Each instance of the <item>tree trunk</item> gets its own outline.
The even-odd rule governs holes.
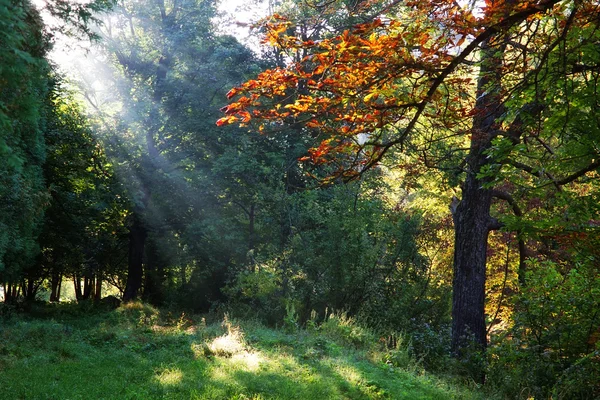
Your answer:
[[[25,300],[29,302],[34,301],[37,293],[37,287],[33,278],[30,278],[23,282],[23,289]]]
[[[490,192],[480,187],[481,182],[475,178],[474,173],[470,173],[463,189],[463,197],[453,216],[454,221],[455,237],[452,324],[452,350],[456,355],[461,356],[460,352],[474,342],[481,350],[485,350],[487,342],[484,310],[485,292],[487,243],[491,219],[489,215],[491,200]]]
[[[101,272],[98,272],[96,278],[94,296],[94,302],[98,302],[101,300],[102,296],[102,276]]]
[[[54,270],[52,273],[51,278],[51,287],[50,302],[59,302],[60,300],[60,294],[62,279],[62,273],[58,271]]]
[[[73,276],[74,288],[76,299],[77,301],[81,301],[83,299],[83,295],[82,290],[80,277],[75,273]]]
[[[164,265],[164,262],[155,240],[150,240],[146,250],[147,254],[146,271],[144,283],[144,299],[154,305],[161,305],[163,301]]]
[[[8,304],[12,302],[13,299],[12,294],[12,284],[10,283],[5,283],[4,286],[4,302]]]
[[[252,273],[256,272],[256,264],[254,256],[255,238],[255,203],[251,203],[248,215],[249,220],[248,235],[248,249],[249,261],[251,264],[251,271]]]
[[[84,277],[83,295],[82,298],[84,300],[89,300],[94,294],[93,292],[95,287],[94,276],[88,273]]]
[[[128,269],[127,281],[125,291],[123,295],[123,301],[126,302],[131,301],[137,298],[138,292],[142,285],[143,269],[143,259],[145,244],[147,233],[146,229],[143,225],[138,215],[134,215],[133,225],[130,229],[129,238],[129,246]]]
[[[491,182],[491,177],[477,178],[484,165],[495,161],[490,160],[486,152],[491,146],[492,140],[499,132],[498,120],[503,112],[500,93],[502,56],[505,46],[502,42],[494,46],[495,37],[482,44],[482,60],[478,84],[471,139],[471,146],[467,161],[467,173],[462,191],[462,199],[453,211],[455,235],[452,320],[452,353],[459,358],[468,358],[472,363],[474,352],[484,352],[487,345],[485,318],[485,287],[486,277],[487,243],[490,230],[497,228],[498,224],[490,215],[492,192],[485,186]],[[474,378],[480,381],[484,380],[483,364],[474,367]]]

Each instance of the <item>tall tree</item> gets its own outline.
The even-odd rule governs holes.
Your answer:
[[[44,102],[48,88],[48,78],[49,67],[45,57],[49,45],[43,34],[43,25],[39,14],[29,2],[3,0],[0,4],[0,95],[0,273],[5,286],[5,295],[8,301],[17,291],[16,286],[20,284],[24,270],[32,265],[39,251],[37,240],[41,226],[46,198],[41,166],[45,159],[45,147],[43,134],[44,122],[43,115],[47,106]]]
[[[51,72],[52,68],[46,57],[51,45],[52,35],[44,24],[39,11],[28,1],[1,0],[0,6],[0,108],[0,278],[5,284],[5,291],[8,301],[17,294],[19,284],[26,297],[33,298],[41,282],[39,264],[35,262],[41,248],[38,237],[42,229],[45,208],[50,204],[49,190],[44,179],[43,166],[47,155],[46,138],[49,116],[54,113],[56,104],[52,102],[52,91],[57,89]],[[87,23],[94,19],[93,12],[105,9],[113,2],[102,0],[95,0],[84,5],[59,0],[47,2],[46,7],[64,24],[60,30],[63,34],[68,31],[74,35],[91,35]]]
[[[115,68],[111,71],[115,84],[115,98],[109,99],[107,107],[98,107],[111,122],[110,152],[127,187],[133,204],[130,219],[130,263],[125,300],[135,298],[143,287],[143,296],[154,302],[160,302],[166,278],[177,268],[184,269],[202,259],[202,268],[214,261],[222,266],[214,286],[224,285],[225,278],[223,272],[229,264],[227,252],[208,250],[211,245],[219,247],[224,243],[209,237],[207,231],[226,218],[214,210],[223,207],[226,189],[208,176],[224,174],[224,168],[213,168],[216,159],[230,151],[229,145],[236,143],[230,134],[216,134],[212,121],[218,115],[219,101],[227,87],[244,80],[250,70],[256,70],[256,63],[251,52],[230,36],[217,36],[212,20],[215,15],[215,3],[211,1],[125,1],[107,21],[102,29],[105,53]],[[250,196],[237,195],[247,210],[252,209]],[[194,238],[194,243],[179,244],[173,237]],[[197,225],[202,225],[204,231],[199,239],[195,234]],[[188,279],[185,271],[177,275],[184,285]],[[111,104],[120,110],[115,116],[110,114]],[[185,253],[193,248],[200,252],[193,257]],[[166,255],[176,253],[181,256],[178,260]]]
[[[581,46],[588,48],[596,39],[598,4],[590,1],[501,1],[471,2],[462,6],[453,1],[407,2],[397,11],[376,16],[363,9],[372,19],[328,39],[316,41],[290,34],[291,21],[277,14],[265,22],[266,41],[293,54],[306,54],[301,60],[289,62],[285,67],[268,70],[229,92],[228,98],[232,99],[218,125],[234,123],[255,124],[260,132],[266,132],[281,124],[303,124],[305,133],[322,137],[320,145],[310,150],[305,159],[332,169],[330,179],[353,180],[375,166],[392,150],[407,154],[414,164],[445,171],[447,182],[460,188],[461,197],[451,204],[455,234],[452,347],[455,354],[462,355],[473,341],[478,349],[486,349],[485,304],[486,254],[489,231],[507,226],[492,214],[494,197],[508,202],[519,220],[523,214],[507,183],[505,171],[510,167],[513,174],[530,173],[542,180],[529,184],[559,187],[575,182],[598,167],[598,153],[593,150],[575,155],[577,161],[565,166],[561,158],[542,157],[546,163],[560,169],[561,178],[544,173],[548,166],[531,166],[516,159],[535,154],[535,161],[552,149],[541,136],[566,148],[578,139],[569,138],[571,116],[559,132],[549,123],[544,110],[559,106],[548,94],[555,86],[553,79],[568,76],[575,80],[594,80],[597,58],[578,56]],[[507,227],[524,234],[518,222]]]
[[[100,290],[103,277],[114,271],[107,271],[108,261],[107,252],[118,254],[118,246],[124,203],[122,189],[117,183],[98,140],[93,135],[93,131],[79,104],[69,97],[68,92],[57,83],[50,94],[53,106],[48,114],[45,135],[47,158],[44,167],[44,176],[50,197],[44,220],[43,230],[39,240],[43,252],[37,267],[39,276],[50,279],[51,286],[50,301],[58,301],[63,276],[73,277],[76,285],[76,296],[78,300],[101,296]],[[82,278],[84,282],[82,289],[79,284]]]

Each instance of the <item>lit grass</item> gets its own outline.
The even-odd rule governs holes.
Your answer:
[[[301,331],[291,334],[269,329],[255,323],[217,323],[209,324],[182,316],[173,317],[145,305],[133,304],[111,312],[103,312],[87,309],[85,316],[55,308],[44,314],[45,318],[29,320],[19,315],[0,321],[0,386],[5,399],[319,399],[420,399],[483,398],[467,389],[428,375],[386,365],[375,345],[353,346],[324,331]]]

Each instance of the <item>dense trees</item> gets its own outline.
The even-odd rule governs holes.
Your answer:
[[[22,271],[34,263],[39,250],[37,240],[42,223],[44,204],[47,200],[43,184],[42,167],[45,157],[45,148],[43,136],[43,115],[47,108],[44,100],[49,89],[47,77],[49,68],[44,58],[48,45],[42,34],[42,24],[38,13],[27,3],[8,1],[2,1],[0,20],[2,35],[0,39],[0,80],[2,87],[0,94],[0,188],[0,268],[7,298],[16,295],[22,278]]]
[[[2,210],[0,214],[0,274],[4,287],[5,300],[11,301],[20,295],[32,300],[46,279],[51,282],[53,300],[58,300],[56,288],[59,284],[59,277],[66,272],[79,275],[85,259],[95,258],[90,255],[93,238],[85,244],[80,240],[92,234],[92,224],[103,221],[96,210],[101,208],[106,191],[99,187],[99,181],[111,176],[108,170],[99,171],[104,161],[101,150],[91,137],[80,108],[67,95],[61,85],[61,78],[54,73],[46,57],[50,47],[50,35],[46,33],[39,13],[29,2],[5,1],[0,8],[0,22],[2,26],[0,67],[0,117],[1,127],[0,148],[2,152],[0,165]],[[109,3],[92,3],[64,11],[58,3],[49,4],[73,34],[89,34],[82,24],[91,18],[89,9],[98,10]]]
[[[73,284],[76,300],[100,299],[107,282],[127,301],[141,298],[154,304],[254,317],[290,327],[317,323],[333,311],[343,312],[374,328],[392,344],[400,331],[410,336],[411,350],[429,369],[450,365],[481,380],[487,368],[489,380],[509,397],[519,392],[547,398],[558,391],[575,396],[595,390],[593,377],[600,376],[597,357],[598,217],[598,4],[588,1],[384,2],[286,3],[260,26],[266,46],[261,56],[215,28],[216,3],[209,1],[121,1],[97,28],[89,24],[106,2],[70,7],[68,2],[50,2],[48,10],[68,24],[56,29],[100,38],[79,75],[90,116],[46,58],[50,41],[37,11],[25,2],[5,1],[0,8],[0,274],[6,302],[43,298],[59,302],[63,283]],[[579,381],[578,370],[593,378]],[[460,361],[445,360],[452,352]]]
[[[596,40],[598,6],[593,2],[561,2],[557,1],[472,3],[461,6],[453,2],[409,2],[403,7],[372,16],[371,20],[324,40],[313,40],[289,30],[295,22],[277,14],[264,24],[268,42],[302,57],[283,67],[269,70],[229,92],[228,97],[233,99],[218,125],[240,122],[244,126],[256,121],[259,130],[266,131],[276,124],[303,123],[306,131],[323,138],[306,159],[314,163],[334,166],[331,177],[349,180],[359,177],[397,148],[416,164],[447,171],[449,183],[459,186],[461,195],[451,206],[454,222],[453,351],[461,355],[473,340],[481,349],[486,347],[485,298],[487,246],[489,231],[505,228],[514,229],[519,235],[521,281],[525,283],[525,225],[528,218],[519,205],[529,193],[522,189],[550,188],[564,194],[563,186],[579,181],[598,167],[595,134],[582,135],[581,125],[586,118],[573,118],[571,109],[575,103],[593,114],[597,107],[596,82],[597,51],[592,49]],[[508,202],[517,217],[508,225],[491,212],[494,198]],[[578,198],[591,189],[587,183],[572,192]],[[518,179],[533,174],[535,181]],[[586,218],[596,218],[587,207]],[[554,214],[551,222],[556,223],[562,219]],[[563,212],[569,213],[567,203],[562,203]],[[540,196],[539,190],[530,199]]]

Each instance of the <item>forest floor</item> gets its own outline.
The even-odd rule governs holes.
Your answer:
[[[388,350],[375,338],[342,318],[313,329],[270,329],[256,322],[224,320],[206,323],[206,319],[161,311],[138,302],[110,311],[76,305],[40,306],[28,314],[19,313],[5,306],[0,317],[0,388],[4,399],[303,399],[484,399],[482,395],[463,385],[423,372],[403,349]]]

